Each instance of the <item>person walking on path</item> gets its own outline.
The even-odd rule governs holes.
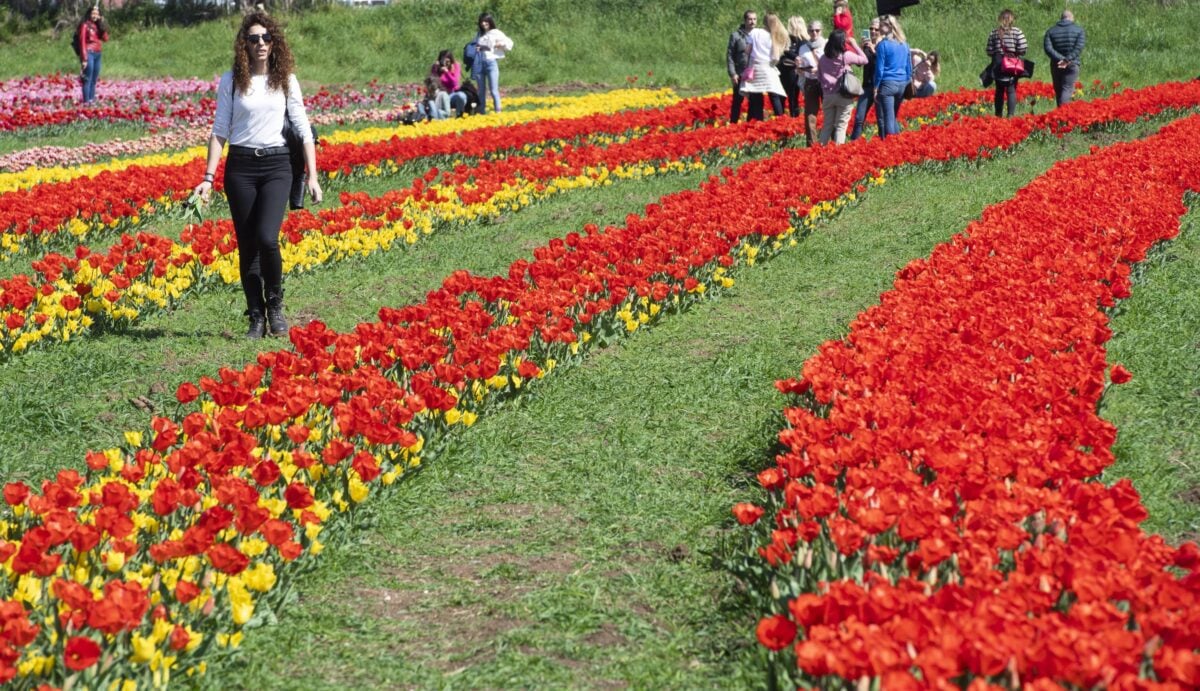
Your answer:
[[[875,90],[875,107],[880,136],[884,138],[899,133],[897,114],[904,91],[912,79],[912,67],[910,50],[907,44],[905,35],[896,17],[884,14],[880,19],[882,38],[876,45],[876,61],[874,78]]]
[[[864,65],[868,62],[865,55],[858,47],[853,38],[848,36],[843,30],[838,29],[831,33],[818,66],[818,80],[823,92],[823,107],[824,119],[819,138],[820,145],[825,145],[833,138],[836,144],[844,144],[846,136],[846,130],[857,102],[857,97],[844,95],[839,92],[839,79],[849,70],[851,65]]]
[[[730,123],[736,123],[739,119],[741,113],[744,97],[741,88],[742,77],[750,63],[750,51],[749,34],[757,26],[757,14],[751,10],[747,10],[743,16],[743,23],[731,34],[727,49],[727,71],[731,81],[733,91],[730,118]]]
[[[80,57],[81,65],[80,74],[82,103],[87,104],[94,101],[96,88],[101,68],[103,43],[109,39],[108,27],[100,12],[99,5],[92,6],[77,28],[74,39],[77,43],[76,51]]]
[[[480,93],[479,113],[484,114],[487,110],[486,105],[487,95],[491,93],[493,109],[496,113],[501,112],[501,100],[498,82],[498,61],[504,58],[513,47],[513,41],[497,28],[493,15],[485,12],[477,19],[478,34],[475,40],[477,46],[478,54],[472,66],[472,76],[479,85]]]
[[[1050,59],[1050,68],[1057,107],[1071,102],[1076,84],[1079,77],[1080,57],[1085,45],[1086,38],[1084,29],[1074,22],[1074,14],[1069,10],[1064,10],[1059,21],[1046,32],[1044,38],[1044,51]]]
[[[285,117],[302,139],[308,189],[314,203],[321,203],[322,191],[318,179],[312,129],[306,114],[298,80],[293,72],[294,60],[280,26],[266,13],[256,12],[246,15],[236,35],[232,69],[223,74],[218,85],[216,111],[208,148],[205,177],[193,192],[206,201],[211,197],[213,182],[225,143],[229,143],[224,185],[237,240],[240,275],[249,317],[248,338],[261,338],[268,332],[281,337],[289,328],[283,312],[282,264],[279,237],[293,178],[288,144],[284,135]]]
[[[991,58],[992,74],[995,85],[994,107],[997,118],[1003,116],[1007,100],[1007,116],[1012,117],[1015,113],[1017,94],[1017,81],[1020,75],[1004,71],[1005,58],[1023,58],[1028,48],[1027,39],[1021,29],[1015,26],[1015,14],[1009,9],[1005,9],[998,15],[998,25],[989,35],[987,42],[987,53]]]

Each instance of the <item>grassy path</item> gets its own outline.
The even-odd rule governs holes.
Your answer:
[[[713,568],[710,553],[719,551],[730,505],[745,497],[750,472],[759,468],[780,424],[772,380],[792,374],[820,342],[840,335],[853,314],[876,301],[895,269],[960,230],[987,205],[1003,200],[1053,163],[1114,139],[1109,134],[1032,144],[987,166],[953,165],[947,171],[903,173],[785,255],[741,274],[734,292],[598,355],[579,368],[555,374],[526,402],[487,416],[400,494],[375,506],[356,542],[330,554],[283,616],[282,625],[249,635],[239,682],[246,688],[443,686],[469,688],[559,686],[660,688],[754,687],[762,684],[762,663],[750,637],[753,623],[740,614],[726,576]]]
[[[1111,325],[1115,336],[1110,345],[1110,361],[1125,363],[1136,375],[1130,383],[1111,389],[1105,397],[1101,413],[1119,429],[1115,451],[1118,461],[1107,474],[1112,478],[1126,477],[1141,478],[1136,484],[1151,515],[1144,528],[1175,538],[1200,539],[1200,308],[1200,205],[1193,203],[1179,238],[1159,249],[1143,266],[1141,278],[1135,282],[1133,296],[1122,303]]]

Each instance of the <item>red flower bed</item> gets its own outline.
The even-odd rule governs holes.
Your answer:
[[[291,574],[293,561],[319,552],[316,534],[372,491],[408,468],[422,444],[441,445],[453,426],[498,396],[509,395],[608,336],[629,332],[728,284],[726,271],[743,257],[773,251],[816,204],[837,199],[883,167],[964,157],[1014,145],[1039,128],[1070,129],[1105,123],[1133,103],[1144,114],[1174,103],[1200,102],[1200,83],[1123,94],[1109,102],[1080,102],[1043,116],[1011,120],[962,121],[855,146],[789,150],[711,179],[698,190],[669,195],[621,228],[588,226],[533,251],[533,259],[514,262],[505,276],[482,277],[456,271],[421,304],[380,311],[380,319],[339,335],[317,322],[291,332],[294,352],[266,353],[240,371],[222,368],[216,376],[180,386],[176,396],[185,409],[174,419],[156,416],[145,434],[131,435],[123,449],[87,455],[87,476],[66,470],[36,491],[17,483],[5,486],[2,518],[8,526],[0,551],[12,579],[24,579],[21,591],[0,601],[0,679],[10,678],[21,655],[34,649],[87,676],[97,663],[96,640],[125,675],[148,678],[138,641],[184,659],[200,628],[214,636],[248,622],[258,592],[278,596],[274,573]],[[79,565],[70,576],[93,587],[82,593],[56,571],[64,562]],[[786,638],[788,623],[777,619],[761,627],[771,640]],[[58,683],[67,680],[61,666],[45,666],[45,674]],[[812,492],[813,507],[829,506],[827,492]]]
[[[773,613],[761,619],[759,642],[797,666],[799,683],[844,684],[875,678],[886,688],[1005,685],[1137,688],[1152,680],[1174,689],[1200,687],[1200,549],[1191,542],[1176,548],[1138,528],[1147,513],[1127,480],[1107,486],[1095,480],[1112,461],[1116,429],[1096,413],[1109,370],[1103,345],[1111,335],[1105,310],[1130,294],[1130,270],[1155,243],[1176,237],[1187,191],[1200,191],[1200,160],[1195,155],[1200,115],[1172,124],[1147,140],[1115,145],[1076,160],[1061,162],[1008,201],[991,207],[962,233],[898,272],[895,288],[855,319],[845,340],[826,343],[803,367],[803,378],[777,384],[806,403],[786,410],[789,426],[779,434],[786,449],[758,478],[767,490],[770,520],[757,524],[765,588],[774,583]],[[738,521],[754,523],[758,507],[737,505]],[[1110,370],[1113,384],[1129,381],[1130,373],[1118,364]]]

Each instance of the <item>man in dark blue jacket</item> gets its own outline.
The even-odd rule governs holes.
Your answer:
[[[1050,68],[1057,106],[1061,106],[1071,101],[1076,83],[1079,77],[1080,57],[1085,44],[1085,31],[1074,20],[1073,13],[1066,9],[1061,16],[1061,20],[1046,32],[1044,38],[1044,49],[1050,60]]]

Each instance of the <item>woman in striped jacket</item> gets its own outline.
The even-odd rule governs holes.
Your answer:
[[[1001,68],[1003,57],[1012,57],[1023,58],[1027,51],[1028,46],[1026,38],[1022,30],[1014,25],[1015,15],[1011,10],[1005,9],[999,14],[997,27],[990,32],[987,43],[987,53],[991,58],[995,89],[994,104],[996,117],[1004,115],[1005,102],[1007,99],[1007,116],[1012,117],[1015,111],[1017,97],[1016,92],[1017,81],[1020,75],[1006,74]]]

